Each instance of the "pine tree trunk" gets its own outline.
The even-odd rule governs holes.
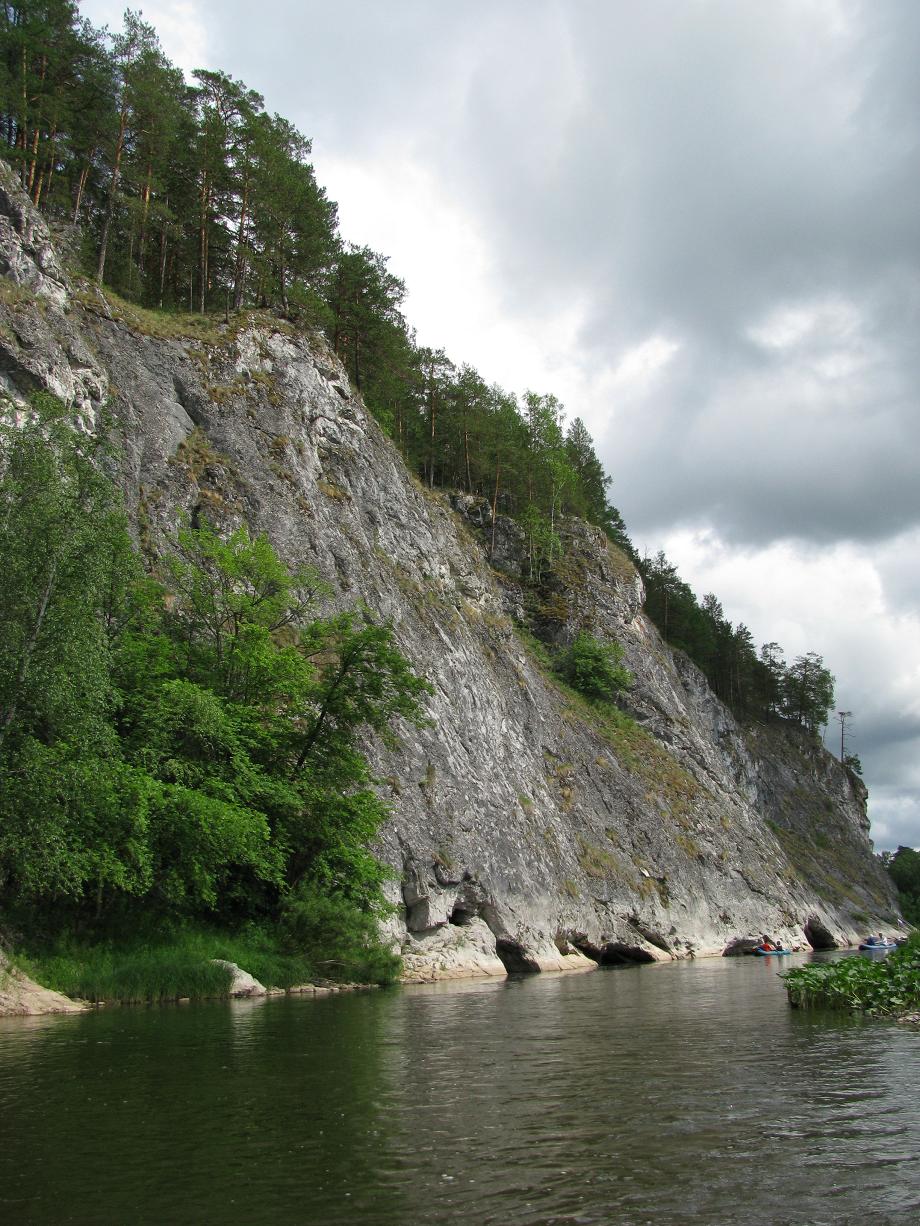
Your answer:
[[[249,187],[248,175],[242,190],[240,217],[237,232],[237,244],[233,293],[233,308],[236,313],[241,309],[244,289],[246,270],[246,250],[245,241],[248,218],[248,205]]]
[[[145,257],[147,224],[150,203],[152,192],[152,163],[148,160],[146,171],[145,184],[142,195],[143,206],[139,242],[138,261],[142,270]]]
[[[499,491],[499,486],[501,466],[498,459],[496,465],[495,483],[492,504],[492,520],[490,550],[490,558],[494,556],[495,546],[497,515],[497,502]]]
[[[72,224],[76,225],[78,221],[83,196],[90,169],[91,160],[95,150],[90,153],[90,158],[79,176],[73,215]]]
[[[37,208],[41,206],[42,195],[47,199],[50,198],[51,188],[55,165],[56,145],[58,130],[57,123],[52,128],[50,136],[48,157],[45,172],[43,172],[42,179],[36,191],[34,203]]]
[[[160,309],[163,309],[167,254],[166,225],[161,228],[160,241],[159,286],[159,295],[158,300]]]
[[[208,270],[208,253],[207,230],[210,201],[210,186],[206,175],[203,180],[200,192],[199,241],[199,297],[200,313],[205,314],[206,293]]]
[[[112,222],[114,215],[115,201],[120,178],[121,166],[127,122],[127,110],[124,106],[120,114],[119,134],[116,146],[112,176],[109,189],[105,218],[101,237],[96,279],[99,284],[103,284],[107,250]]]

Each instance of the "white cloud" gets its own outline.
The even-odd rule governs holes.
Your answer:
[[[166,56],[183,71],[189,80],[194,69],[212,66],[209,34],[198,3],[194,0],[155,0],[142,6],[141,17],[155,27]],[[80,0],[81,13],[97,26],[106,25],[114,32],[121,31],[126,4],[121,0]]]

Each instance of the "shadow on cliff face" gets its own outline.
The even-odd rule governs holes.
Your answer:
[[[599,945],[594,944],[581,934],[566,934],[566,941],[576,949],[602,966],[650,963],[656,960],[653,954],[639,946],[623,942],[609,941]]]
[[[498,937],[496,941],[496,952],[509,974],[527,974],[538,973],[541,969],[537,961],[526,953],[525,949],[518,941],[504,937]]]

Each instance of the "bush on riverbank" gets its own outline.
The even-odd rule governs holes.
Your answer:
[[[906,944],[881,960],[858,957],[848,957],[832,963],[813,964],[791,970],[783,974],[789,1002],[794,1007],[822,1007],[860,1012],[872,1015],[896,1015],[920,1009],[920,934],[914,933]]]

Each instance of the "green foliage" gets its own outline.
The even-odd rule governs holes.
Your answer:
[[[72,941],[60,942],[32,957],[22,956],[16,960],[38,982],[72,997],[93,1002],[150,1003],[188,998],[225,995],[231,984],[231,971],[210,962],[216,955],[208,942],[176,936],[167,943],[139,944],[132,942],[85,944]]]
[[[624,651],[621,645],[615,641],[605,642],[585,633],[580,633],[568,649],[561,654],[556,663],[556,668],[562,678],[576,690],[590,698],[608,701],[614,699],[617,693],[633,685],[633,676],[622,663]]]
[[[794,969],[782,975],[791,1004],[798,1007],[823,1007],[862,1012],[872,1015],[898,1014],[920,1007],[920,935],[914,933],[907,943],[881,960],[852,956],[830,963],[814,964]]]
[[[713,594],[707,594],[700,603],[688,585],[680,579],[676,569],[660,551],[654,558],[642,558],[637,564],[646,587],[646,610],[668,642],[686,652],[706,676],[715,693],[741,717],[766,719],[776,715],[793,721],[815,736],[826,722],[834,701],[834,678],[814,651],[798,658],[787,667],[780,646],[774,642],[763,645],[758,657],[750,631],[742,622],[735,626],[724,616],[722,606]]]
[[[388,812],[376,792],[357,738],[370,730],[389,737],[393,719],[418,720],[422,696],[430,689],[397,649],[391,630],[360,609],[320,618],[315,608],[325,590],[313,571],[286,569],[265,537],[252,538],[243,528],[224,541],[206,525],[183,529],[156,582],[144,576],[132,549],[115,489],[100,471],[98,445],[63,424],[58,407],[37,401],[32,416],[0,434],[0,560],[10,580],[0,592],[0,886],[6,906],[47,919],[52,903],[60,923],[91,930],[117,917],[121,922],[152,914],[234,922],[278,918],[298,898],[319,917],[321,895],[334,897],[327,914],[341,911],[344,935],[334,939],[338,962],[384,979],[392,966],[370,940],[386,871],[366,849]]]
[[[400,960],[382,944],[372,915],[341,895],[324,893],[311,886],[302,885],[288,897],[279,920],[282,948],[296,950],[308,959],[315,971],[329,978],[384,984],[393,982],[397,978]]]
[[[900,845],[895,853],[883,853],[882,860],[898,891],[899,901],[903,915],[911,924],[920,925],[920,851]]]

